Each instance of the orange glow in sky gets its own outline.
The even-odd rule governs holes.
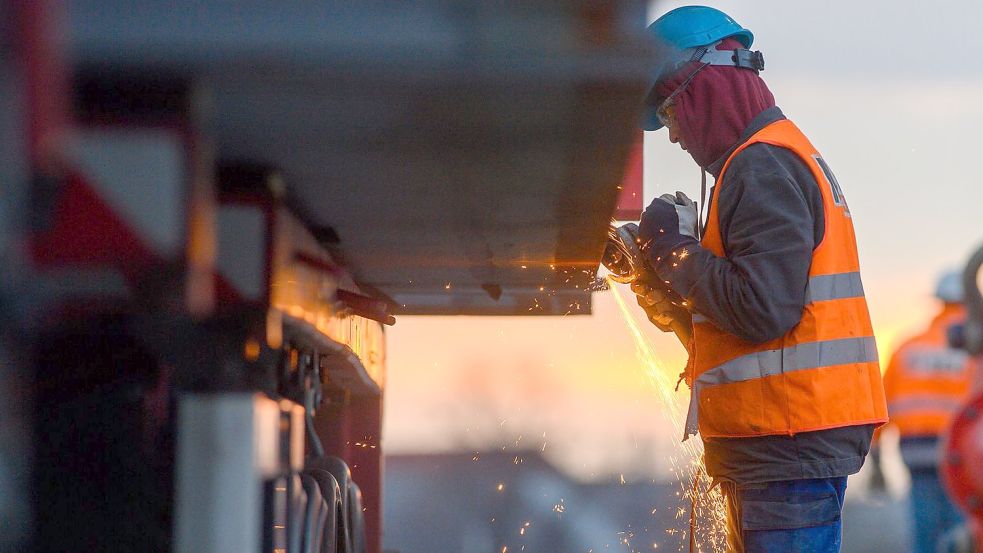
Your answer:
[[[401,317],[396,325],[388,329],[389,375],[385,409],[384,445],[388,453],[439,451],[481,451],[499,448],[540,448],[553,462],[582,479],[616,477],[620,474],[666,476],[671,467],[668,459],[677,449],[679,434],[665,423],[664,409],[684,410],[689,391],[682,385],[675,405],[668,405],[652,389],[635,354],[635,346],[610,292],[594,293],[593,316],[544,317]],[[884,367],[891,349],[907,336],[917,331],[934,312],[934,302],[928,294],[902,282],[875,284],[865,281]],[[634,315],[673,379],[685,364],[685,353],[674,337],[647,324],[639,308]],[[908,296],[904,302],[895,300],[902,291]]]
[[[878,44],[907,43],[913,35],[926,44],[952,43],[953,29],[974,18],[953,18],[950,12],[898,11],[881,2],[849,4],[851,16],[844,19],[842,9],[815,10],[804,20],[798,3],[771,2],[765,11],[734,0],[721,0],[714,4],[754,31],[756,45],[769,61],[763,75],[783,112],[801,128],[831,166],[846,195],[856,227],[863,279],[883,367],[900,341],[922,329],[935,313],[934,280],[942,270],[960,265],[983,239],[979,226],[983,192],[977,173],[967,168],[979,155],[979,129],[983,124],[983,77],[978,66],[955,56],[939,58],[931,49],[914,51],[919,61],[853,55],[870,49],[870,22],[888,12],[899,16],[878,29]],[[388,332],[390,377],[386,400],[385,439],[389,452],[487,448],[533,440],[557,463],[582,478],[666,472],[665,460],[679,439],[662,423],[661,409],[681,407],[689,391],[680,390],[678,406],[666,406],[647,386],[631,339],[609,293],[595,294],[593,316],[550,318],[502,318],[404,317]],[[678,189],[695,198],[700,196],[700,171],[688,154],[667,140],[663,131],[646,133],[644,147],[644,201]],[[685,353],[672,336],[663,334],[640,318],[667,370],[679,372]],[[681,2],[654,2],[650,20]],[[966,32],[958,40],[979,42],[979,33]],[[971,56],[973,42],[952,51]],[[959,10],[980,10],[975,4],[965,2]]]

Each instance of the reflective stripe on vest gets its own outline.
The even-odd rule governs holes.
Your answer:
[[[953,397],[937,394],[923,394],[916,396],[907,396],[902,399],[894,400],[888,402],[888,411],[891,416],[901,416],[915,413],[920,414],[927,412],[941,413],[948,415],[954,414],[961,407],[962,402]]]
[[[865,296],[859,271],[828,275],[818,275],[810,278],[807,286],[805,303],[860,297]],[[708,323],[709,319],[700,313],[692,313],[692,322],[696,324]]]
[[[806,292],[805,303],[810,303],[840,299],[844,299],[865,296],[859,271],[835,274],[821,275],[810,277]]]
[[[860,337],[799,344],[776,350],[768,350],[750,353],[726,362],[700,374],[694,382],[686,425],[686,436],[697,432],[698,420],[697,413],[699,392],[703,386],[739,382],[802,370],[858,363],[876,363],[879,359],[874,337]]]
[[[697,382],[707,385],[736,382],[800,370],[856,363],[876,362],[878,360],[876,344],[872,337],[860,337],[799,344],[778,350],[769,350],[747,354],[717,366],[699,375]]]

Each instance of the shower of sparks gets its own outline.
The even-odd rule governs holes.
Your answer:
[[[671,471],[680,485],[675,494],[679,505],[674,509],[678,527],[666,529],[667,535],[688,541],[690,530],[690,511],[694,513],[695,524],[694,551],[712,553],[726,551],[726,532],[724,503],[718,487],[710,490],[710,482],[703,463],[703,450],[701,441],[693,439],[680,444],[678,453],[668,459]],[[584,291],[611,290],[635,345],[636,356],[650,385],[665,405],[663,415],[672,428],[682,435],[684,413],[679,409],[676,378],[662,365],[610,276],[606,277],[596,276],[596,271],[582,270],[591,279]],[[548,286],[548,276],[538,288],[547,298],[533,297],[529,311],[537,310],[546,311],[541,301],[550,302],[549,298],[558,294],[557,289]],[[619,542],[633,553],[641,552],[629,541],[637,535],[630,529],[619,534]],[[552,508],[559,518],[567,511],[562,497]],[[565,316],[584,309],[577,301],[569,304]],[[523,438],[520,434],[510,445],[507,441],[502,447],[503,453],[511,445],[517,448]],[[672,255],[681,262],[690,254],[686,249]],[[573,278],[568,270],[563,269],[564,283],[569,283]],[[511,461],[515,465],[523,464],[523,459],[516,454]],[[505,486],[504,482],[496,484],[496,490],[501,494]],[[545,431],[540,451],[545,451],[547,444]],[[519,529],[519,536],[524,536],[529,522]],[[619,478],[621,486],[627,483],[622,473]],[[504,427],[508,419],[501,419],[499,426]],[[558,268],[550,263],[549,268],[555,272]],[[473,461],[478,461],[478,452],[474,453]],[[658,543],[652,543],[652,549],[658,549]],[[506,553],[509,547],[503,546],[501,552]],[[452,283],[448,282],[444,288],[450,289]],[[527,269],[528,265],[521,265],[521,269]],[[518,551],[525,551],[523,545]]]
[[[567,507],[563,503],[563,498],[560,498],[560,502],[554,505],[553,506],[553,512],[557,514],[557,515],[561,515],[567,511]]]
[[[710,489],[711,483],[704,466],[702,442],[696,439],[690,439],[679,444],[679,457],[670,457],[673,472],[679,482],[680,488],[676,495],[682,503],[676,512],[676,518],[685,523],[688,533],[690,505],[692,505],[696,520],[695,541],[700,551],[721,552],[726,551],[725,505],[718,486]],[[672,408],[677,405],[676,378],[669,370],[663,367],[613,281],[609,279],[609,286],[636,346],[636,357],[642,365],[647,379],[666,407],[662,412],[671,426],[680,436],[683,431],[684,422],[682,410]]]

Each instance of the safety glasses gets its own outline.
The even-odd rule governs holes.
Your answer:
[[[705,62],[692,72],[672,93],[659,103],[655,113],[660,123],[667,128],[675,115],[673,107],[675,98],[685,90],[698,73],[711,64]]]
[[[674,122],[675,112],[675,105],[669,102],[663,102],[656,110],[655,114],[660,124],[664,127],[670,127],[672,122]]]

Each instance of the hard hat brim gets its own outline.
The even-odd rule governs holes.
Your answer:
[[[653,107],[646,106],[643,116],[641,128],[646,131],[656,131],[660,129],[664,126],[659,119],[656,113],[656,109]]]

